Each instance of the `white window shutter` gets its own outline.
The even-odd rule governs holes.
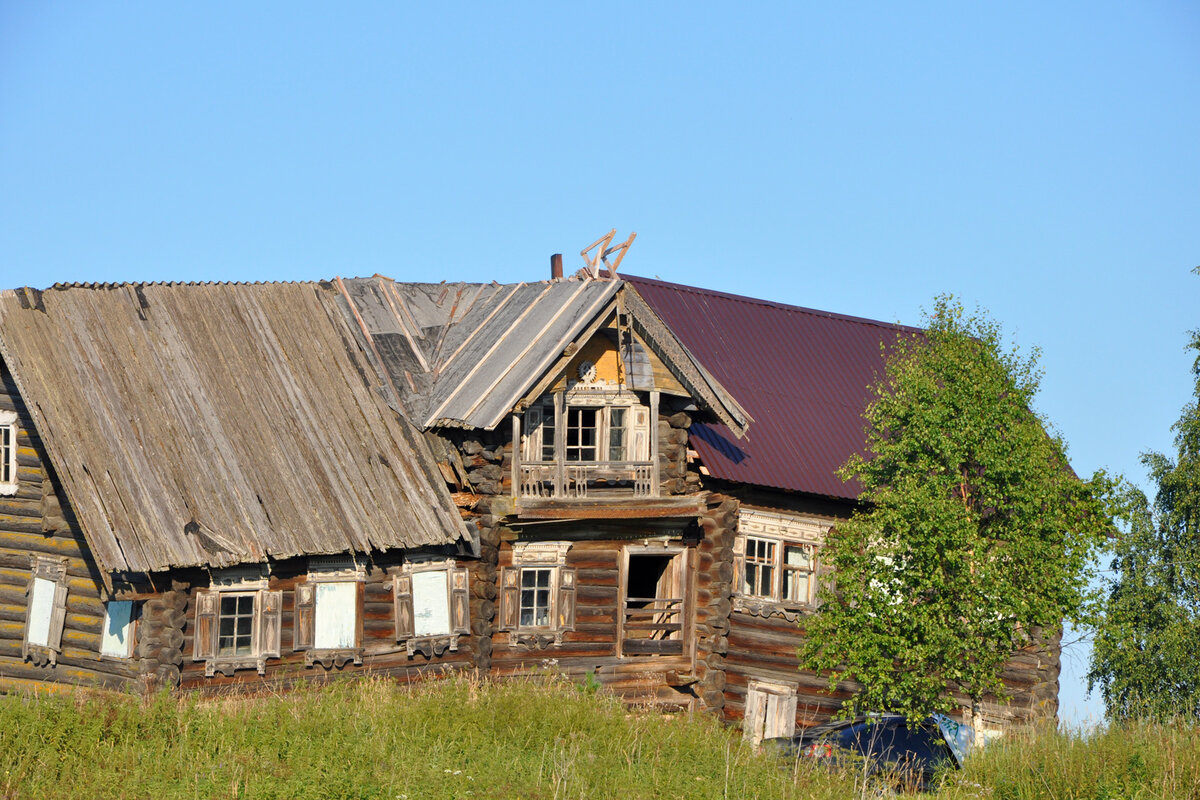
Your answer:
[[[54,600],[47,646],[54,652],[61,652],[61,642],[65,625],[66,605],[68,588],[65,576],[55,584]]]
[[[521,457],[523,461],[542,461],[542,436],[543,408],[540,402],[530,407],[525,413],[522,422],[522,452]]]
[[[632,450],[631,460],[640,461],[648,461],[650,457],[650,409],[640,405],[634,405],[633,411]]]
[[[734,593],[743,593],[747,591],[746,581],[745,564],[746,536],[743,534],[737,534],[734,538],[733,556],[734,560]]]

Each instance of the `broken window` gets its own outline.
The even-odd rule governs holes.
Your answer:
[[[625,552],[620,655],[650,655],[681,654],[683,650],[683,628],[686,623],[687,588],[686,551],[678,548],[667,550],[661,547],[626,546]]]

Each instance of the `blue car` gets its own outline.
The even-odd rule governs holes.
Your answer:
[[[864,765],[868,775],[884,779],[899,789],[925,791],[939,769],[959,769],[974,738],[970,728],[938,713],[916,725],[910,725],[902,714],[871,714],[845,720],[838,720],[812,727],[795,736],[764,740],[763,746],[791,758],[820,759],[831,765],[853,762]]]

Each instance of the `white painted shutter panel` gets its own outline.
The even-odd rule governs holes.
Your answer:
[[[309,649],[313,646],[315,627],[315,584],[308,582],[296,584],[293,635],[293,649],[298,651]]]
[[[761,741],[762,737],[767,701],[767,694],[756,688],[750,688],[746,695],[743,723],[743,736],[756,744]]]
[[[281,654],[281,625],[282,591],[269,591],[265,590],[259,592],[257,608],[259,616],[259,637],[258,656],[263,657],[271,657],[278,658]]]
[[[794,732],[797,698],[795,694],[781,695],[783,694],[766,694],[766,708],[763,738],[790,737]]]

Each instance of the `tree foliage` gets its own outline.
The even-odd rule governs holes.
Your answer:
[[[1124,493],[1123,528],[1117,539],[1105,607],[1094,644],[1088,688],[1100,686],[1109,718],[1120,719],[1143,717],[1162,719],[1174,716],[1200,717],[1200,331],[1193,331],[1189,347],[1198,354],[1193,366],[1196,393],[1174,426],[1176,458],[1150,451],[1141,458],[1156,489],[1153,505],[1137,488],[1128,487]]]
[[[953,298],[940,297],[928,317],[925,335],[901,337],[887,352],[885,377],[873,388],[873,399],[866,411],[867,453],[849,460],[840,475],[861,482],[861,510],[831,531],[822,555],[834,573],[834,586],[824,589],[822,610],[808,619],[801,656],[808,668],[829,671],[831,688],[842,679],[858,680],[864,687],[844,711],[892,709],[917,717],[956,706],[952,692],[978,703],[985,695],[1005,696],[1000,671],[1015,652],[1059,631],[1063,619],[1077,619],[1086,603],[1089,562],[1112,524],[1105,513],[1109,482],[1101,473],[1088,482],[1076,478],[1066,459],[1063,444],[1031,409],[1040,382],[1036,350],[1029,357],[1005,345],[999,325],[978,314],[968,316]]]

